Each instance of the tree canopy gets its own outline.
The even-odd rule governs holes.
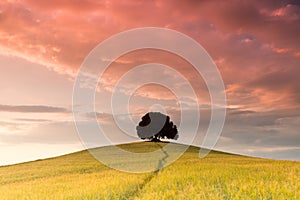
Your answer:
[[[160,139],[175,139],[175,141],[178,137],[178,133],[176,125],[175,126],[171,120],[170,122],[170,117],[163,114],[159,112],[149,112],[143,116],[141,120],[136,128],[138,136],[142,139],[148,139],[152,141],[160,141]]]

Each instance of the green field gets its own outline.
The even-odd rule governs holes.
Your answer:
[[[182,157],[172,164],[157,172],[140,174],[133,174],[117,171],[109,168],[100,163],[91,156],[88,151],[83,151],[59,157],[31,162],[10,166],[0,167],[0,199],[152,199],[265,199],[300,199],[300,163],[289,161],[278,161],[240,156],[217,152],[212,152],[206,157],[201,160],[198,156],[199,149],[195,147],[190,147]],[[122,148],[136,152],[142,152],[151,151],[158,148],[158,144],[149,142],[120,145]],[[99,149],[105,151],[108,147],[103,147]],[[159,143],[159,145],[164,145],[164,143]]]

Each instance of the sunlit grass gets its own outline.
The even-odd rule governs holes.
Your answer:
[[[198,149],[192,146],[180,159],[157,173],[135,174],[120,172],[109,168],[100,163],[96,160],[86,151],[76,153],[60,157],[5,167],[0,167],[0,199],[300,199],[300,163],[289,161],[277,161],[239,156],[213,152],[203,159],[198,158]],[[159,145],[147,142],[145,143],[137,143],[122,145],[122,148],[136,152],[155,151]]]

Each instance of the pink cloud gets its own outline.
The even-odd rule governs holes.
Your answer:
[[[284,5],[284,6],[274,10],[269,14],[274,17],[279,17],[284,18],[290,20],[296,20],[300,18],[300,10],[299,6],[290,4],[286,4],[288,5]]]
[[[248,98],[239,96],[241,90],[232,90],[232,85],[242,88],[251,85],[250,98],[258,99],[261,106],[269,103],[268,98],[261,98],[259,94],[262,90],[269,94],[279,92],[261,81],[264,77],[271,76],[268,83],[274,83],[278,77],[272,72],[289,71],[283,74],[287,81],[282,85],[289,85],[283,94],[296,97],[293,93],[298,92],[297,79],[292,75],[298,73],[300,45],[299,38],[300,31],[299,20],[299,5],[277,1],[236,1],[226,2],[214,1],[147,1],[143,2],[121,1],[93,1],[89,0],[74,2],[65,0],[45,1],[25,0],[27,1],[3,1],[0,5],[0,48],[1,54],[23,57],[33,62],[42,64],[55,71],[75,76],[78,69],[84,58],[95,45],[113,34],[136,27],[151,26],[168,27],[182,32],[197,40],[217,62],[227,87],[231,91],[228,98],[240,104],[247,104]],[[115,84],[119,77],[136,64],[147,62],[151,60],[160,59],[162,63],[172,66],[184,74],[187,78],[198,91],[205,91],[205,84],[197,84],[201,79],[185,62],[178,60],[173,60],[166,56],[160,56],[145,52],[139,56],[127,57],[127,63],[115,62],[107,72],[106,82],[108,86]],[[209,97],[206,93],[203,97],[198,97],[203,101],[209,101]],[[162,95],[159,90],[152,91],[152,95],[158,96]],[[280,102],[285,106],[284,97]],[[246,98],[242,102],[239,98]]]

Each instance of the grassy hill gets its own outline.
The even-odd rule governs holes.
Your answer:
[[[289,161],[278,161],[240,156],[218,152],[212,152],[202,160],[198,156],[199,149],[195,147],[190,147],[186,153],[177,161],[156,173],[132,174],[118,171],[111,169],[100,163],[91,156],[88,151],[83,151],[59,157],[3,167],[0,167],[0,199],[152,199],[265,199],[300,199],[300,163]],[[119,145],[124,149],[135,152],[143,152],[152,151],[158,148],[156,144],[148,142]],[[101,151],[107,151],[108,146],[97,149]]]

